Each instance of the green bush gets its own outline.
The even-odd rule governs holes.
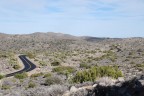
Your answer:
[[[58,66],[60,67],[53,68],[53,70],[51,71],[56,72],[60,74],[64,74],[71,73],[75,72],[75,69],[73,67],[67,66]]]
[[[10,89],[10,86],[8,85],[2,85],[1,89],[4,90]]]
[[[44,85],[49,86],[55,84],[62,84],[62,82],[60,78],[54,77],[50,77],[46,79]]]
[[[28,52],[26,54],[28,57],[32,59],[36,57],[36,55],[34,53]]]
[[[3,79],[4,77],[4,76],[0,74],[0,79]]]
[[[37,85],[33,82],[30,82],[28,85],[28,88],[33,88]]]
[[[117,58],[116,54],[112,51],[109,50],[107,51],[102,52],[105,53],[104,55],[96,59],[100,60],[107,59],[108,59],[112,61],[113,62],[115,62]]]
[[[48,73],[44,75],[44,78],[51,77],[53,75],[50,73]]]
[[[86,69],[91,67],[87,64],[83,63],[81,63],[80,66],[80,68],[86,68]]]
[[[34,73],[36,74],[32,74],[31,77],[33,78],[38,77],[43,75],[43,73]]]
[[[17,70],[21,67],[18,65],[14,65],[13,68]]]
[[[15,78],[19,79],[23,79],[28,77],[27,73],[24,72],[24,73],[19,74],[19,73],[14,76]]]
[[[144,67],[144,64],[138,64],[134,67]]]
[[[46,62],[42,61],[39,61],[39,64],[42,66],[46,66],[47,65]]]
[[[73,82],[76,83],[82,83],[88,81],[95,81],[97,77],[102,77],[106,76],[115,78],[122,77],[123,76],[121,71],[117,69],[119,68],[116,66],[99,66],[101,67],[96,66],[94,67],[93,67],[88,70],[78,71],[74,77],[72,79]]]
[[[143,71],[144,69],[144,64],[136,64],[135,66],[139,71]]]
[[[60,62],[56,61],[55,61],[51,63],[51,66],[59,66],[60,64]]]
[[[0,58],[7,58],[8,56],[8,55],[4,53],[0,53]]]
[[[13,66],[14,69],[15,65],[18,65],[18,60],[16,58],[12,57],[10,57],[9,63],[12,67]]]

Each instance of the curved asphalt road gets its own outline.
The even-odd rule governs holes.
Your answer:
[[[36,65],[32,63],[32,62],[27,59],[25,55],[20,55],[19,57],[23,63],[24,64],[24,68],[22,70],[12,73],[5,75],[7,77],[13,76],[18,73],[28,72],[31,71],[36,68]]]

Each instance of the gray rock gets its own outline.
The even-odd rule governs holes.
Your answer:
[[[118,87],[122,86],[122,83],[121,82],[117,83],[114,85]]]
[[[124,82],[124,80],[125,82],[124,77],[119,77],[118,80],[120,82]]]
[[[101,86],[105,86],[107,85],[103,82],[100,82],[99,85]]]
[[[75,92],[79,89],[77,88],[74,86],[73,85],[70,89],[70,92]]]
[[[96,87],[97,85],[98,84],[94,84],[93,87]]]
[[[140,82],[143,87],[144,85],[144,80],[139,80],[139,82]]]

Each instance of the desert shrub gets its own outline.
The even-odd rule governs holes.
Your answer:
[[[17,70],[20,68],[20,65],[16,64],[18,65],[14,65],[13,68]]]
[[[60,67],[53,68],[53,70],[51,71],[56,72],[59,74],[64,74],[71,73],[75,72],[75,69],[73,67],[67,66],[58,66]]]
[[[50,73],[48,73],[44,75],[44,78],[51,77],[53,75]]]
[[[4,77],[4,76],[0,74],[0,79],[3,79]]]
[[[136,67],[144,67],[144,64],[136,64],[135,68]]]
[[[112,58],[112,56],[108,58],[113,62],[115,62],[117,58],[113,56]]]
[[[42,66],[46,66],[47,65],[46,62],[42,61],[39,61],[39,64]]]
[[[10,86],[8,85],[2,85],[1,89],[4,90],[10,89]]]
[[[109,59],[113,62],[115,62],[117,58],[115,53],[112,51],[109,50],[107,51],[102,52],[105,53],[104,55],[98,58],[100,60],[105,59]]]
[[[74,77],[73,76],[72,81],[75,83],[80,83],[78,82],[82,83],[88,81],[95,81],[97,77],[105,77],[106,76],[114,78],[122,77],[122,73],[119,69],[118,71],[118,67],[114,66],[99,66],[101,67],[96,66],[94,67],[93,67],[88,70],[78,71]]]
[[[131,63],[130,61],[130,64],[134,64],[136,63],[132,61]]]
[[[130,61],[128,58],[123,61]]]
[[[42,71],[41,73],[36,73],[31,75],[32,78],[42,76],[43,75]]]
[[[28,57],[32,59],[36,57],[36,55],[34,53],[28,52],[26,54]]]
[[[81,63],[80,66],[80,68],[86,68],[86,69],[91,67],[87,64],[83,63]]]
[[[19,67],[21,66],[17,66],[18,64],[18,62],[16,58],[12,57],[10,57],[9,62],[10,65],[13,66],[14,69]]]
[[[60,64],[60,62],[56,61],[55,61],[51,63],[51,66],[59,66]]]
[[[44,85],[49,86],[55,84],[62,84],[62,80],[60,78],[56,77],[50,77],[46,79]]]
[[[128,55],[134,55],[134,52],[132,51],[128,53],[130,54]]]
[[[8,54],[4,52],[0,52],[0,58],[6,58],[10,56]]]
[[[138,49],[137,52],[143,52],[143,50],[142,49]]]
[[[24,73],[19,74],[19,73],[14,76],[15,78],[19,79],[23,79],[27,77],[28,77],[27,73],[24,72]]]
[[[143,71],[144,69],[144,64],[137,64],[133,67],[136,67],[139,71]]]
[[[28,87],[29,88],[33,88],[37,85],[33,82],[29,82]]]

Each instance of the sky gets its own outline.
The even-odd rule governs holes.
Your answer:
[[[57,32],[74,35],[77,36],[84,36],[105,37],[144,37],[144,0],[0,0],[0,32],[10,34],[27,34],[35,32]]]

